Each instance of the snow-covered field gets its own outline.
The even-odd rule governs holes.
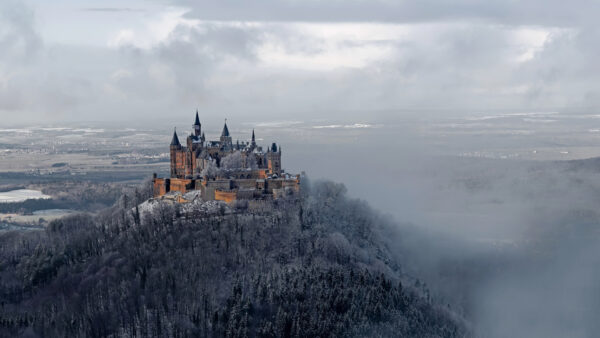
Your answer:
[[[35,190],[24,189],[15,190],[4,192],[0,192],[0,203],[21,202],[30,199],[48,199],[52,197],[47,195],[46,195],[39,191]]]

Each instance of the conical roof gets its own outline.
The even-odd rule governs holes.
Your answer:
[[[200,126],[199,115],[198,116],[198,111],[197,109],[196,113],[194,126]]]
[[[172,140],[170,145],[173,146],[179,146],[181,145],[178,138],[176,131],[175,129]]]
[[[222,136],[228,137],[230,136],[228,128],[226,122],[225,122],[221,136],[224,137]]]

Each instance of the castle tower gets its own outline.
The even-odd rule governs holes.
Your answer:
[[[195,122],[193,126],[194,131],[194,135],[197,137],[200,137],[201,135],[201,124],[199,119],[198,110],[196,111]]]
[[[282,170],[281,167],[281,151],[279,148],[279,152],[276,143],[273,143],[270,149],[268,149],[267,156],[267,163],[270,175],[271,174],[281,175]]]
[[[171,177],[176,177],[178,173],[177,172],[177,154],[181,151],[182,147],[179,141],[179,139],[175,129],[172,140],[170,144],[170,167]]]
[[[232,139],[229,132],[228,127],[226,123],[226,119],[225,118],[225,123],[223,129],[220,139],[221,145],[223,149],[230,150],[232,147]]]

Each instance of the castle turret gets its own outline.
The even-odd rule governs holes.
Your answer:
[[[220,139],[221,145],[224,149],[231,149],[232,147],[232,139],[229,133],[228,127],[225,119],[225,122]]]
[[[201,124],[199,119],[198,110],[196,111],[195,122],[193,126],[195,136],[198,137],[201,135]]]
[[[181,149],[181,144],[180,144],[178,136],[175,128],[174,132],[171,143],[170,142],[170,147],[173,148]]]
[[[282,170],[281,167],[281,153],[278,149],[276,143],[272,143],[272,145],[270,149],[268,149],[267,156],[267,164],[269,171],[270,175],[271,174],[281,175]]]
[[[177,135],[176,130],[174,130],[174,132],[171,143],[170,144],[170,167],[171,177],[176,177],[178,173],[177,172],[177,160],[178,154],[182,149],[179,139]]]

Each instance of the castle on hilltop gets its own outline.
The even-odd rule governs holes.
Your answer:
[[[249,142],[239,141],[233,142],[226,120],[219,140],[207,141],[202,128],[197,110],[192,132],[187,138],[184,147],[180,142],[175,130],[170,146],[170,178],[159,178],[154,173],[153,178],[154,197],[160,197],[172,192],[179,192],[179,200],[186,200],[180,196],[192,191],[198,191],[204,200],[219,200],[227,202],[243,199],[275,199],[298,192],[300,185],[300,175],[290,175],[284,172],[281,162],[282,148],[274,143],[264,151],[262,147],[256,144],[254,130]]]

